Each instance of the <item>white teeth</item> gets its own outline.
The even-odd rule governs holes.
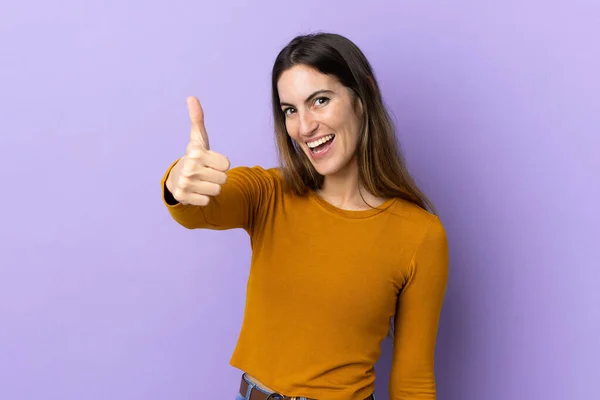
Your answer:
[[[335,135],[331,134],[312,142],[307,142],[308,147],[310,148],[314,148],[332,139],[334,136]]]

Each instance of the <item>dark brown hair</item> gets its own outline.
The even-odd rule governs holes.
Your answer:
[[[281,50],[276,59],[272,71],[272,102],[277,148],[285,188],[301,196],[309,190],[320,189],[325,178],[317,172],[304,152],[294,144],[287,132],[284,113],[281,109],[277,83],[282,73],[295,65],[306,65],[337,79],[340,83],[354,92],[363,106],[363,121],[356,155],[358,163],[359,183],[375,196],[386,198],[398,197],[409,201],[435,214],[434,205],[419,189],[407,170],[397,139],[394,125],[383,103],[381,93],[371,65],[361,50],[350,40],[338,34],[328,33],[314,33],[295,37]]]

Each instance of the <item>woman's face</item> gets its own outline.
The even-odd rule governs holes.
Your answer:
[[[344,86],[336,79],[305,65],[297,65],[283,72],[278,82],[278,91],[281,103],[281,108],[284,113],[287,131],[289,135],[306,154],[319,174],[326,176],[336,174],[348,168],[353,160],[355,155],[361,127],[362,105],[352,90]]]

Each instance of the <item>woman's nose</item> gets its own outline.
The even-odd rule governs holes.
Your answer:
[[[318,126],[318,122],[310,112],[304,112],[300,114],[299,132],[301,136],[309,136],[316,130]]]

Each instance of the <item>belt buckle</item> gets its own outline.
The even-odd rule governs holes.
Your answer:
[[[282,399],[286,398],[286,396],[283,395],[278,393],[272,393],[268,395],[267,400],[269,400],[276,397],[272,397],[272,396],[276,396],[277,399]],[[291,400],[298,400],[301,398],[296,396],[295,396],[293,397],[287,397],[287,398]]]
[[[287,398],[283,395],[278,393],[272,393],[268,395],[267,400],[271,400],[273,398],[282,399]],[[300,398],[295,396],[293,397],[289,397],[290,400],[299,400]],[[277,397],[272,397],[272,396],[276,396]]]

